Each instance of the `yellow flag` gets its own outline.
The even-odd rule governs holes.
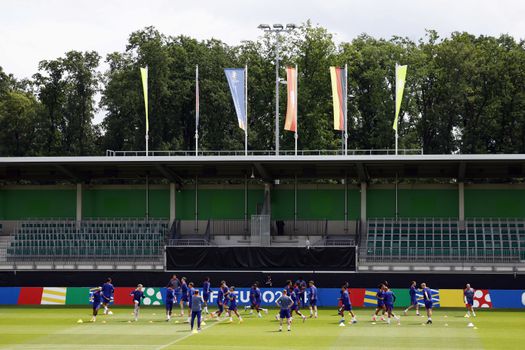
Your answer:
[[[148,67],[144,68],[140,68],[142,81],[144,98],[145,110],[146,121],[145,126],[146,133],[150,132],[149,131],[149,127],[148,106]]]
[[[395,119],[393,125],[393,129],[397,131],[398,125],[398,121],[401,104],[403,96],[404,88],[406,80],[407,65],[396,65],[396,70],[395,72],[396,76],[395,89],[396,93],[395,100]]]

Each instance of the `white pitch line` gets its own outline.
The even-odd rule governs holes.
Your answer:
[[[190,332],[190,333],[169,343],[168,343],[157,348],[154,350],[161,350],[173,345],[181,341],[186,339],[194,334]],[[204,327],[201,331],[203,331],[212,327],[220,323],[221,322],[216,322],[208,326]]]

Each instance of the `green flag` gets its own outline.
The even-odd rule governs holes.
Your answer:
[[[395,119],[393,125],[393,129],[397,131],[398,125],[398,121],[401,104],[403,96],[404,88],[406,80],[407,65],[403,65],[401,66],[396,64],[396,68],[395,72],[396,76],[395,89],[396,93],[395,100]]]
[[[148,106],[148,67],[144,67],[146,68],[140,68],[142,81],[144,98],[145,109],[146,121],[145,128],[147,134],[149,131],[149,127]]]

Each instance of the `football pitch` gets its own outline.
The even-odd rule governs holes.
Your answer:
[[[373,324],[371,320],[372,309],[357,309],[358,324],[339,327],[339,317],[334,309],[322,309],[318,319],[307,319],[304,324],[297,316],[292,323],[292,332],[278,332],[278,322],[274,318],[276,311],[272,310],[261,319],[240,311],[245,321],[239,324],[235,318],[233,323],[208,320],[200,333],[194,335],[180,317],[174,317],[171,322],[165,322],[163,307],[142,307],[139,322],[129,322],[133,318],[131,308],[113,308],[113,315],[99,315],[96,323],[90,323],[90,307],[0,307],[0,349],[196,349],[375,349],[379,348],[398,349],[523,349],[525,345],[525,314],[521,311],[480,310],[476,318],[464,319],[464,310],[436,309],[432,325],[424,325],[426,318],[417,316],[412,312],[409,316],[401,317],[401,324],[388,325],[380,321]],[[466,327],[470,321],[475,327]]]

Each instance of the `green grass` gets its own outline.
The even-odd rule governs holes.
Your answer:
[[[261,319],[242,313],[244,320],[243,324],[209,321],[200,334],[190,334],[188,323],[164,322],[164,310],[159,307],[142,307],[140,320],[136,323],[127,323],[132,317],[130,308],[114,308],[111,316],[99,316],[96,323],[89,323],[90,309],[73,307],[0,307],[0,349],[193,349],[373,349],[381,348],[396,349],[523,349],[525,338],[525,318],[522,311],[481,310],[477,318],[468,320],[463,318],[464,310],[436,309],[433,326],[422,325],[427,319],[413,315],[402,318],[400,327],[396,324],[388,325],[378,321],[375,325],[370,321],[371,309],[357,309],[358,324],[338,327],[339,318],[334,310],[321,310],[319,319],[309,319],[303,324],[298,318],[294,321],[291,332],[278,333],[278,323],[274,318],[275,311]],[[467,327],[467,322],[473,322],[477,329]],[[81,318],[85,323],[76,323]]]

